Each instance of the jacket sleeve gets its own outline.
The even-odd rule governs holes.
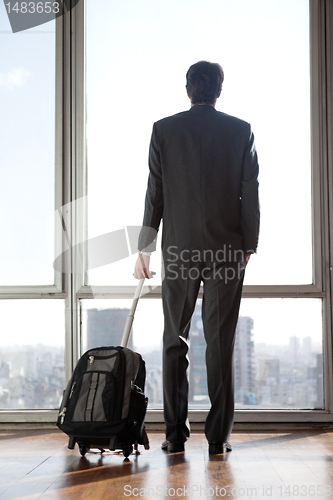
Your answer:
[[[138,250],[141,251],[151,252],[156,250],[156,242],[157,234],[163,214],[163,198],[162,175],[160,154],[156,124],[154,124],[149,149],[149,173],[148,182],[145,200],[145,208],[143,222],[139,237],[138,246]]]
[[[258,179],[259,168],[256,150],[254,142],[254,136],[249,125],[249,136],[244,155],[243,164],[241,188],[241,229],[243,241],[243,249],[245,253],[256,253],[259,234],[260,212],[258,189],[259,184]]]

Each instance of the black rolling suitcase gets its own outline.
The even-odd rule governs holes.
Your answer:
[[[133,444],[136,452],[140,443],[145,449],[149,449],[149,442],[145,429],[144,420],[148,400],[144,394],[145,378],[146,374],[145,365],[141,355],[126,348],[128,341],[136,307],[143,287],[144,277],[137,286],[131,310],[126,323],[121,345],[116,347],[112,346],[95,348],[89,350],[80,358],[64,393],[56,425],[69,436],[68,448],[74,449],[76,442],[82,456],[92,448],[116,450],[122,450],[126,458],[133,452]]]

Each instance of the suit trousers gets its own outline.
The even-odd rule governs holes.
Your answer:
[[[234,416],[233,355],[234,344],[245,270],[245,262],[204,262],[164,261],[164,278],[162,284],[162,296],[164,316],[163,355],[163,381],[164,415],[166,427],[166,439],[172,442],[185,442],[190,434],[188,419],[188,386],[187,369],[189,364],[187,356],[189,346],[188,342],[191,319],[195,306],[200,285],[203,281],[202,319],[206,344],[206,361],[208,393],[211,405],[205,424],[205,433],[208,441],[227,442],[232,429]]]

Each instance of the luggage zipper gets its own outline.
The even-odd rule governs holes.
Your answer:
[[[66,412],[67,408],[65,406],[61,412],[60,412],[58,416],[61,417],[60,423],[63,424],[64,422]]]
[[[143,395],[144,395],[144,393],[141,388],[133,383],[133,381],[131,381],[131,390],[134,390],[139,393]]]
[[[76,385],[76,382],[74,382],[71,388],[70,395],[69,394],[69,398],[70,400],[72,396]]]
[[[113,354],[109,356],[97,356],[91,355],[87,358],[89,359],[89,363],[90,365],[94,364],[95,359],[99,359],[101,360],[105,359],[109,359],[117,355],[115,354]]]
[[[110,359],[116,356],[117,356],[118,352],[115,353],[111,355],[103,356],[97,356],[99,355],[95,356],[91,355],[88,359],[90,360],[90,358],[101,360]]]

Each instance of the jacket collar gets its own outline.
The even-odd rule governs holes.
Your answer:
[[[196,104],[190,108],[189,111],[192,112],[201,112],[205,110],[211,110],[215,112],[217,110],[212,105],[206,104]]]

